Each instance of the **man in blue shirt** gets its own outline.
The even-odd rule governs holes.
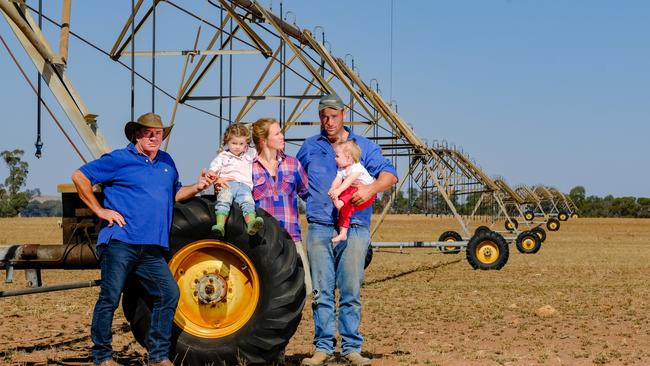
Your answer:
[[[360,162],[376,180],[373,184],[359,186],[351,201],[355,206],[365,202],[375,194],[385,191],[397,182],[397,174],[393,165],[381,155],[380,147],[365,137],[356,134],[344,126],[345,107],[338,94],[324,95],[319,102],[319,116],[321,124],[321,134],[306,139],[298,153],[297,157],[307,172],[309,183],[306,210],[308,223],[307,246],[314,290],[313,311],[315,329],[314,342],[316,351],[313,357],[302,359],[302,365],[319,366],[330,362],[335,351],[336,319],[335,287],[339,289],[339,333],[342,339],[342,354],[351,365],[370,365],[370,359],[361,356],[362,337],[359,331],[361,316],[360,288],[363,282],[365,257],[370,243],[370,222],[372,207],[356,212],[351,218],[347,241],[343,241],[334,246],[331,239],[336,235],[337,211],[328,195],[328,191],[336,175],[337,169],[333,144],[341,141],[354,140],[362,150]]]
[[[100,293],[94,309],[91,331],[93,344],[92,352],[95,365],[108,366],[118,365],[112,360],[111,331],[112,321],[127,277],[133,273],[154,299],[148,338],[149,365],[163,366],[172,365],[168,358],[173,318],[179,297],[179,290],[163,256],[163,252],[169,250],[169,236],[174,202],[189,198],[211,185],[204,171],[194,185],[183,187],[180,182],[177,170],[171,156],[160,149],[161,143],[169,134],[171,127],[164,127],[160,117],[152,112],[139,117],[137,122],[128,122],[125,127],[125,134],[130,143],[126,148],[115,150],[83,166],[73,173],[72,179],[82,200],[102,221],[97,243],[97,254],[99,258],[101,271],[101,282]],[[91,188],[96,184],[102,184],[105,197],[103,206],[98,202]]]

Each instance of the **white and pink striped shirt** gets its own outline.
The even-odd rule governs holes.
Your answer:
[[[227,150],[221,152],[210,162],[209,170],[216,173],[221,178],[231,179],[234,181],[245,184],[251,188],[253,188],[252,175],[252,162],[257,153],[255,148],[250,147],[238,157]]]

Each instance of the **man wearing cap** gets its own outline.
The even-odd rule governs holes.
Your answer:
[[[370,221],[372,206],[357,212],[352,216],[347,240],[333,246],[332,239],[336,234],[337,210],[327,193],[337,171],[333,143],[354,139],[362,151],[360,162],[376,180],[373,184],[359,186],[351,201],[356,206],[368,200],[375,194],[386,190],[398,182],[395,168],[382,154],[378,145],[344,126],[345,106],[337,94],[322,96],[319,103],[320,134],[307,138],[296,156],[307,172],[309,182],[306,209],[308,225],[307,246],[314,291],[313,312],[315,331],[314,339],[315,351],[313,357],[302,359],[302,365],[313,366],[323,365],[332,360],[335,349],[336,323],[336,308],[335,289],[339,288],[338,330],[342,339],[341,352],[348,363],[355,365],[369,365],[371,360],[360,355],[363,339],[359,331],[361,316],[360,291],[364,276],[364,262],[370,242]]]
[[[84,165],[73,173],[72,179],[82,200],[102,221],[97,243],[97,250],[101,271],[101,282],[100,293],[94,309],[91,329],[92,353],[95,364],[105,366],[118,365],[112,358],[112,322],[126,279],[130,275],[135,275],[154,300],[148,337],[149,365],[172,365],[168,358],[173,318],[179,296],[179,289],[165,261],[164,252],[169,250],[169,236],[174,202],[189,198],[212,184],[203,171],[196,184],[185,187],[181,185],[176,167],[170,155],[160,149],[161,144],[172,128],[163,126],[160,116],[149,112],[139,117],[137,122],[128,122],[125,127],[125,134],[130,143],[126,148],[114,150]],[[102,206],[94,196],[92,186],[96,184],[102,184],[105,198]]]

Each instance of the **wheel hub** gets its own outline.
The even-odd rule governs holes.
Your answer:
[[[533,249],[535,245],[535,241],[534,239],[530,237],[526,237],[522,242],[524,248],[529,250]]]
[[[499,250],[496,244],[497,243],[487,240],[477,245],[477,258],[482,262],[487,264],[494,263],[497,259],[499,255]]]
[[[196,280],[196,285],[195,296],[197,296],[198,300],[201,304],[213,304],[221,301],[225,301],[227,292],[227,280],[217,274],[209,273]]]

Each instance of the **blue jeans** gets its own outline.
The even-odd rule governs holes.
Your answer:
[[[251,188],[245,184],[233,181],[228,183],[229,187],[223,189],[218,193],[215,207],[215,211],[219,214],[228,214],[233,200],[239,205],[244,214],[253,213],[255,212],[255,203],[252,196]]]
[[[330,354],[335,351],[335,340],[336,312],[335,289],[339,289],[338,331],[342,339],[342,355],[346,355],[352,352],[361,352],[363,338],[359,331],[361,316],[361,305],[360,292],[364,277],[364,266],[365,258],[370,241],[369,229],[365,227],[353,226],[349,228],[348,239],[333,246],[331,239],[337,234],[334,226],[310,223],[308,227],[307,244],[314,294],[312,305],[315,329],[314,342],[316,350]]]
[[[171,345],[170,341],[173,319],[180,293],[177,285],[163,256],[163,248],[156,245],[137,245],[111,240],[109,244],[96,247],[101,269],[101,280],[100,293],[94,309],[91,330],[91,337],[94,344],[92,348],[92,353],[95,364],[112,358],[112,324],[114,313],[118,306],[125,282],[129,274],[135,274],[145,289],[154,299],[148,338],[149,354],[149,362],[159,362],[168,358]]]

